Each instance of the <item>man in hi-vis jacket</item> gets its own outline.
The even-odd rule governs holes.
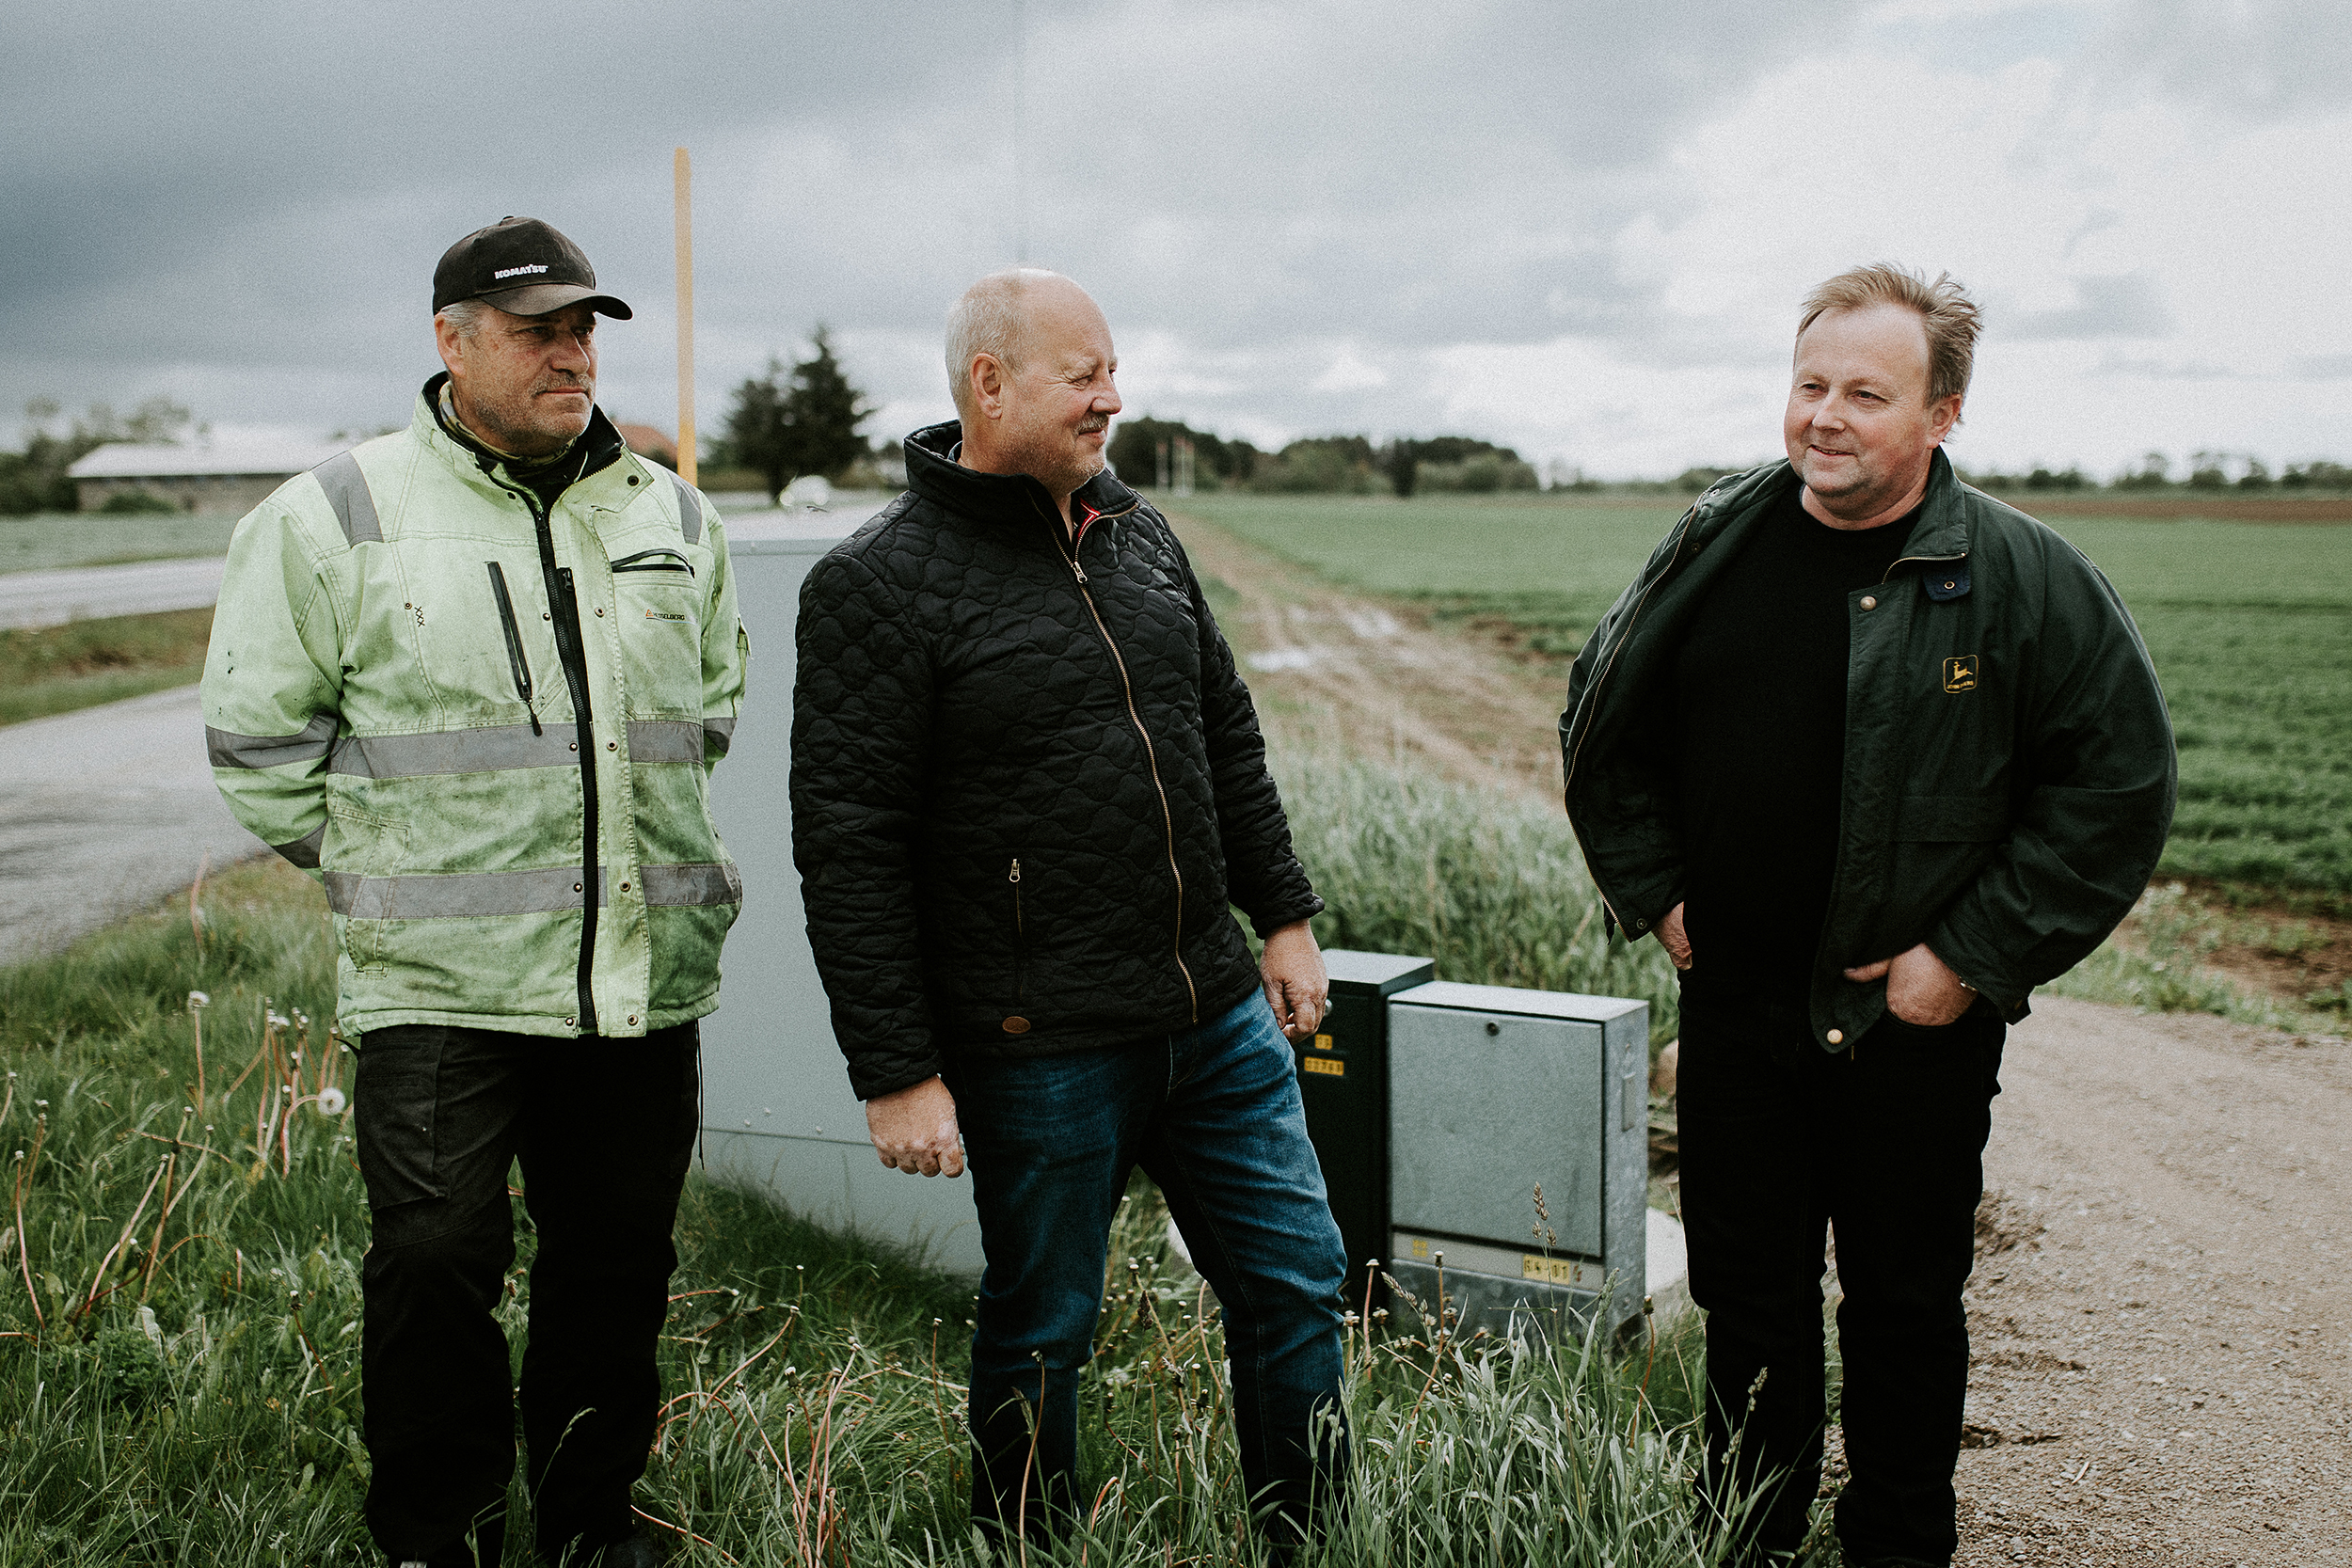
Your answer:
[[[493,1314],[514,1258],[507,1183],[516,1159],[538,1240],[519,1396],[538,1543],[547,1561],[616,1568],[657,1560],[629,1509],[660,1402],[655,1353],[675,1256],[670,1235],[697,1118],[697,1020],[717,1006],[720,949],[742,895],[707,810],[707,770],[726,751],[741,701],[746,650],[717,511],[694,488],[629,451],[594,401],[596,315],[629,319],[570,241],[544,222],[510,218],[458,241],[434,275],[434,330],[446,371],[424,384],[410,424],[288,482],[240,522],[231,546],[201,690],[212,762],[227,802],[251,832],[323,879],[337,935],[341,1027],[359,1043],[355,1130],[373,1225],[364,1273],[363,1379],[371,1531],[395,1565],[497,1563],[514,1448],[508,1347]]]
[[[1953,1487],[1969,1354],[1963,1298],[2005,1028],[2026,1015],[2029,992],[2088,955],[2128,911],[2161,853],[2174,801],[2174,753],[2163,698],[2140,640],[2118,595],[2090,562],[2052,530],[1961,483],[1940,447],[1961,417],[1979,328],[1978,309],[1957,284],[1881,264],[1831,278],[1805,301],[1784,424],[1788,459],[1722,481],[1680,520],[1579,655],[1562,723],[1567,809],[1613,918],[1632,937],[1656,934],[1682,974],[1679,1109],[1692,1295],[1708,1313],[1708,1465],[1723,1498],[1769,1482],[1755,1540],[1761,1555],[1802,1543],[1823,1454],[1823,1233],[1834,1227],[1840,1287],[1841,1417],[1850,1477],[1836,1508],[1845,1561],[1860,1566],[1947,1564],[1956,1547]]]

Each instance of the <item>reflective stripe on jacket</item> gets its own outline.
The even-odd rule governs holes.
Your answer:
[[[339,939],[341,1027],[351,1036],[397,1023],[436,1023],[552,1035],[637,1036],[702,1016],[716,1006],[721,944],[739,908],[740,882],[707,812],[707,769],[727,749],[741,700],[747,650],[717,509],[676,476],[628,452],[599,410],[576,447],[577,475],[548,506],[496,459],[455,439],[435,416],[440,377],[434,378],[405,431],[370,441],[284,484],[239,523],[230,546],[201,692],[217,785],[239,820],[294,863],[322,875]]]
[[[2146,650],[2120,597],[2091,562],[2048,527],[1960,482],[1940,449],[1906,552],[1878,587],[1851,594],[1844,781],[1833,895],[1809,977],[1814,1037],[1830,1050],[1858,1038],[1883,1012],[1884,982],[1850,983],[1840,971],[1895,956],[1922,942],[2013,1021],[2025,1015],[2029,992],[2086,957],[2127,913],[2160,857],[2175,803],[2176,771],[2169,715]],[[1797,478],[1785,461],[1721,481],[1679,520],[1588,640],[1574,666],[1561,724],[1566,808],[1610,913],[1638,939],[1682,898],[1683,871],[1670,743],[1663,736],[1677,650],[1708,589]]]

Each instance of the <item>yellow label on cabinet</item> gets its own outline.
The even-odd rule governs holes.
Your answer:
[[[1317,1034],[1313,1038],[1313,1045],[1316,1050],[1328,1052],[1334,1049],[1332,1037],[1327,1034]]]
[[[1345,1071],[1345,1061],[1338,1058],[1322,1058],[1310,1056],[1300,1059],[1300,1069],[1307,1072],[1333,1076],[1343,1076]]]

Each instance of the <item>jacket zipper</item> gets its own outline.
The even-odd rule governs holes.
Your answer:
[[[1816,963],[1820,962],[1820,950],[1841,911],[1839,895],[1844,886],[1843,871],[1845,859],[1844,823],[1842,812],[1836,847],[1836,863],[1833,866],[1831,902],[1825,911],[1820,936],[1817,941]],[[1881,587],[1891,581],[1895,570],[1904,564],[1945,562],[1967,560],[1967,551],[1942,557],[1902,557],[1890,563],[1881,579]],[[1851,1061],[1858,1062],[1859,1036],[1844,1052]]]
[[[1022,877],[1019,859],[1011,858],[1008,879],[1011,887],[1015,927],[1015,1005],[1017,1009],[1023,1006],[1025,997],[1025,940],[1021,886]]]
[[[1188,990],[1191,1022],[1199,1023],[1198,988],[1182,956],[1184,883],[1176,850],[1172,814],[1156,760],[1156,749],[1136,707],[1131,678],[1122,656],[1088,588],[1089,580],[1073,551],[1066,547],[1057,519],[1041,509],[1056,549],[1072,571],[1079,592],[1118,669],[1130,721],[1145,746],[1148,765],[1163,814],[1168,859],[1176,890],[1175,926],[1170,953]],[[1113,519],[1134,510],[1133,506],[1116,514],[1102,514],[1089,522]]]
[[[532,704],[532,682],[501,563],[494,561],[487,563],[495,598],[501,617],[516,689],[529,714],[534,737],[544,733]]]
[[[1882,587],[1891,579],[1894,570],[1904,564],[1915,563],[1945,562],[1967,560],[1967,553],[1963,551],[1959,554],[1942,557],[1902,557],[1892,562],[1882,578]]]
[[[543,506],[534,493],[501,481],[485,467],[484,471],[493,483],[522,499],[532,518],[558,653],[576,716],[576,745],[580,754],[583,798],[582,846],[582,929],[577,971],[578,1027],[583,1036],[598,1033],[593,992],[593,966],[597,921],[597,896],[600,865],[596,758],[590,693],[573,572],[557,564],[548,507]]]
[[[656,548],[636,553],[610,562],[610,569],[615,573],[646,571],[683,572],[691,578],[694,575],[691,565],[680,552],[665,548]]]

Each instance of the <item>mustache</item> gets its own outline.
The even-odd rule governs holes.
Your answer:
[[[1111,420],[1108,415],[1089,415],[1078,426],[1079,433],[1084,434],[1095,433],[1106,429]]]
[[[532,391],[536,393],[557,390],[576,390],[592,393],[594,380],[574,374],[559,374],[533,387]]]

